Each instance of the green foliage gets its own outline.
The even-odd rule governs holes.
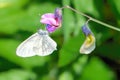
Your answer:
[[[7,79],[14,80],[29,80],[30,79],[35,80],[36,78],[35,74],[34,73],[29,71],[21,70],[13,69],[15,70],[10,70],[5,72],[1,72],[0,75],[0,80],[9,80]]]
[[[81,75],[80,80],[89,80],[87,79],[92,80],[114,80],[114,75],[109,69],[99,58],[93,57],[92,60],[91,58],[89,62],[83,70],[83,73]]]
[[[71,37],[71,40],[70,38],[68,42],[63,44],[62,49],[60,51],[59,59],[60,57],[59,62],[60,63],[58,63],[60,67],[63,66],[64,66],[72,62],[73,61],[80,55],[79,52],[80,45],[82,44],[83,39],[81,37],[77,36],[75,37]],[[70,46],[72,47],[67,47]],[[80,35],[82,35],[81,33]],[[75,48],[74,49],[74,47],[75,47]]]
[[[69,41],[70,35],[74,29],[74,27],[76,27],[75,23],[75,19],[73,14],[72,11],[71,11],[67,9],[65,9],[63,13],[64,14],[63,17],[63,27],[64,39],[65,43],[68,39]],[[63,6],[70,5],[70,0],[69,1],[63,0]],[[69,21],[69,22],[68,23],[68,21]]]
[[[66,79],[70,80],[74,80],[73,77],[73,75],[69,72],[66,71],[64,72],[60,75],[59,80],[66,80]]]
[[[88,0],[90,1],[86,0],[82,1],[84,0],[74,0],[73,2],[76,7],[76,9],[77,9],[84,12],[89,13],[92,15],[94,15],[96,17],[97,16],[98,18],[99,14],[98,11],[97,11],[95,3],[94,5],[94,0]],[[88,5],[90,6],[85,6]]]
[[[53,13],[55,8],[64,6],[68,5],[74,8],[79,11],[81,11],[97,19],[99,19],[115,26],[120,26],[120,14],[119,16],[120,11],[119,0],[108,0],[104,1],[100,0],[99,1],[95,0],[51,0],[53,1],[46,0],[42,1],[42,0],[1,0],[0,3],[0,80],[55,80],[117,80],[117,70],[119,73],[120,61],[120,53],[119,49],[120,43],[120,37],[119,35],[120,33],[106,28],[102,26],[91,21],[88,24],[93,32],[96,38],[96,49],[89,55],[84,55],[80,54],[79,50],[85,39],[85,37],[81,30],[81,26],[84,25],[84,24],[87,19],[84,17],[74,12],[67,8],[63,9],[63,20],[62,27],[50,35],[58,44],[57,48],[59,49],[52,54],[48,56],[44,57],[37,56],[26,58],[22,58],[17,56],[16,53],[16,49],[19,44],[27,38],[34,33],[40,28],[44,29],[45,25],[41,24],[40,21],[41,15],[47,13]],[[118,80],[120,79],[119,77]]]

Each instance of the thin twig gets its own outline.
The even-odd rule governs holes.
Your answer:
[[[89,16],[84,13],[73,8],[69,6],[65,6],[62,8],[66,8],[70,9],[75,12],[81,15],[90,19],[90,20],[102,25],[103,25],[114,30],[119,31],[120,31],[120,29],[111,25],[105,23],[96,19]]]

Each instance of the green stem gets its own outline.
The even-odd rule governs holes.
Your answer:
[[[90,19],[90,20],[102,25],[112,29],[118,31],[120,31],[120,29],[111,25],[107,24],[103,22],[93,18],[85,14],[80,11],[78,11],[75,9],[69,6],[65,6],[62,8],[67,8],[72,10],[73,11],[77,13]]]

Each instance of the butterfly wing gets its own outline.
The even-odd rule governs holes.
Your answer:
[[[17,47],[16,54],[21,57],[30,57],[36,55],[35,50],[34,52],[33,48],[37,40],[41,41],[39,40],[42,38],[40,38],[38,33],[36,33],[34,34],[27,39],[23,42]]]
[[[57,45],[55,41],[50,38],[47,34],[45,35],[37,33],[36,33],[31,36],[29,38],[19,45],[16,52],[18,56],[23,57],[29,57],[37,55],[41,56],[45,56],[50,54],[55,50],[56,50]]]
[[[40,36],[42,37],[42,41],[41,39],[42,43],[42,46],[39,46],[38,50],[35,51],[37,51],[37,55],[41,56],[45,56],[50,55],[54,50],[58,50],[56,49],[57,45],[56,42],[47,35]]]

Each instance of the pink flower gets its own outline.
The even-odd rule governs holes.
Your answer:
[[[62,12],[60,8],[56,8],[54,13],[47,13],[41,16],[41,18],[40,22],[44,24],[46,24],[46,28],[48,31],[49,32],[54,32],[57,28],[61,27],[62,17]]]

